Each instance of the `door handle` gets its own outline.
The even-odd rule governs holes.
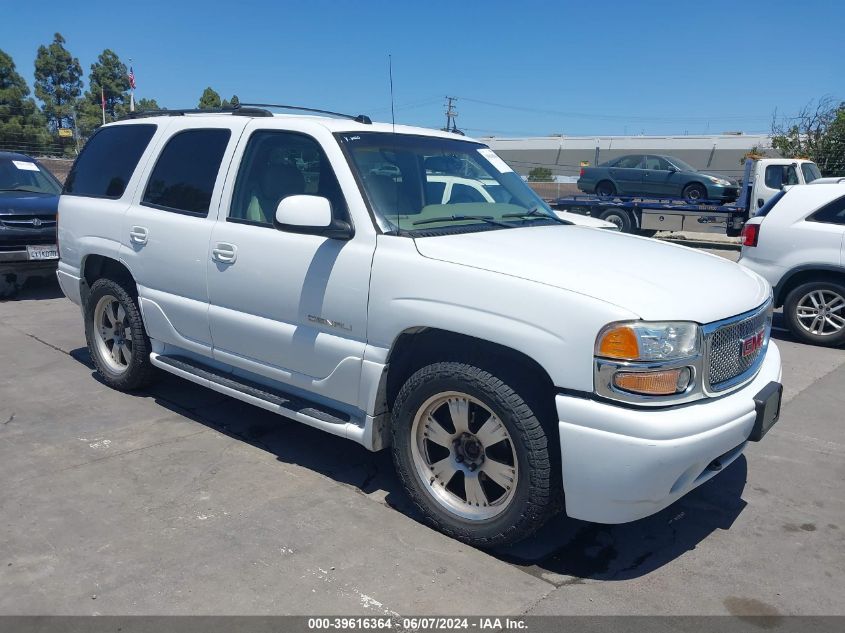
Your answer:
[[[235,262],[237,257],[237,248],[235,245],[227,243],[217,243],[212,250],[212,259],[220,263],[231,264]]]
[[[130,231],[129,236],[131,242],[140,245],[146,245],[148,238],[148,231],[145,227],[137,226],[133,226]]]

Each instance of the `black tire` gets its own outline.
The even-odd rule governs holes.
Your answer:
[[[799,314],[799,307],[803,305],[813,306],[811,299],[806,305],[804,301],[812,293],[821,293],[826,299],[828,305],[840,306],[831,312],[834,316],[834,322],[838,322],[837,317],[845,319],[845,307],[841,306],[845,298],[845,285],[839,282],[823,281],[819,280],[804,283],[792,289],[788,294],[784,302],[784,315],[786,323],[791,333],[798,339],[803,342],[815,345],[834,347],[845,345],[845,326],[836,331],[829,323],[825,326],[829,333],[814,333],[803,326]],[[804,317],[804,323],[812,327],[812,317]],[[841,300],[831,300],[835,296]]]
[[[610,181],[606,180],[602,180],[596,184],[595,191],[596,195],[602,198],[610,198],[616,195],[616,189],[614,184]]]
[[[392,409],[393,458],[396,470],[408,494],[428,522],[439,531],[473,546],[490,547],[512,543],[523,539],[535,532],[556,509],[555,505],[560,499],[560,480],[557,453],[548,443],[557,441],[556,437],[549,437],[535,412],[522,395],[509,385],[487,371],[471,365],[455,362],[441,362],[426,366],[412,375],[401,388]],[[488,518],[464,518],[438,501],[431,489],[438,484],[433,477],[428,481],[422,479],[412,447],[417,441],[414,426],[415,418],[432,399],[450,392],[459,392],[478,400],[503,422],[508,435],[507,446],[513,449],[518,474],[512,495],[498,515]],[[462,487],[468,475],[464,472],[461,476]]]
[[[707,190],[701,183],[692,183],[683,188],[682,196],[690,203],[697,203],[707,198]]]
[[[156,377],[156,369],[149,360],[151,347],[137,303],[137,299],[123,283],[110,279],[98,279],[92,286],[84,310],[86,340],[91,358],[101,379],[112,388],[123,391],[135,390],[149,385]],[[131,337],[126,337],[131,343],[131,359],[124,371],[115,371],[108,360],[103,356],[94,331],[95,323],[95,309],[101,299],[108,296],[114,297],[125,312],[125,320],[131,329]]]
[[[622,209],[610,208],[602,211],[598,217],[603,220],[616,224],[622,233],[631,233],[633,230],[634,223],[629,213]]]

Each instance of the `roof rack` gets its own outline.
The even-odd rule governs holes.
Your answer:
[[[372,124],[370,117],[364,114],[354,115],[325,110],[306,107],[281,104],[245,103],[241,103],[237,108],[253,108],[257,109],[270,108],[276,108],[323,114],[349,119],[364,124]]]
[[[196,108],[188,109],[161,109],[130,112],[121,120],[126,118],[133,119],[160,116],[182,116],[188,114],[230,114],[236,116],[270,117],[274,115],[265,108],[275,108],[322,114],[348,119],[367,125],[372,124],[370,117],[364,114],[352,115],[314,108],[280,104],[263,104],[241,103],[235,106],[203,109]]]
[[[134,119],[158,116],[182,116],[188,114],[231,114],[237,116],[271,117],[272,113],[268,110],[255,107],[249,107],[235,106],[226,108],[188,109],[164,109],[137,111],[128,113],[124,118]]]

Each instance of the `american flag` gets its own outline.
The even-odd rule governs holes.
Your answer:
[[[134,90],[136,87],[135,75],[132,66],[130,66],[128,77],[130,88]]]

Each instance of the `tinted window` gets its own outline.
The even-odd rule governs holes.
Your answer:
[[[642,155],[633,155],[620,158],[615,167],[624,168],[639,168],[642,161]]]
[[[802,163],[801,167],[804,177],[805,183],[810,183],[822,176],[817,166],[813,163]]]
[[[459,183],[453,184],[447,204],[476,203],[485,203],[487,201],[483,194],[477,189],[468,185]]]
[[[446,182],[433,182],[429,180],[425,185],[426,191],[426,200],[427,204],[441,204],[442,202],[446,186]]]
[[[773,189],[778,189],[784,186],[798,184],[798,179],[796,169],[791,165],[770,165],[766,167],[764,178],[766,186]]]
[[[784,196],[786,192],[782,190],[774,194],[757,212],[751,215],[758,216],[764,216],[768,215],[771,210]]]
[[[171,138],[160,155],[147,185],[142,204],[169,210],[207,215],[215,182],[230,135],[229,129],[199,129],[180,132]]]
[[[155,125],[144,124],[140,125],[121,125],[101,128],[89,140],[75,162],[66,180],[63,193],[74,195],[111,198],[116,199],[122,196],[129,180],[156,129]]]
[[[810,221],[845,225],[845,196],[844,196],[826,205],[811,215],[808,219]]]
[[[236,182],[229,214],[230,219],[266,225],[272,225],[278,203],[284,198],[294,195],[312,195],[324,197],[330,201],[335,217],[348,220],[345,201],[336,178],[325,154],[317,141],[305,135],[276,131],[258,131],[251,136],[244,154]],[[386,174],[377,177],[391,179]]]

